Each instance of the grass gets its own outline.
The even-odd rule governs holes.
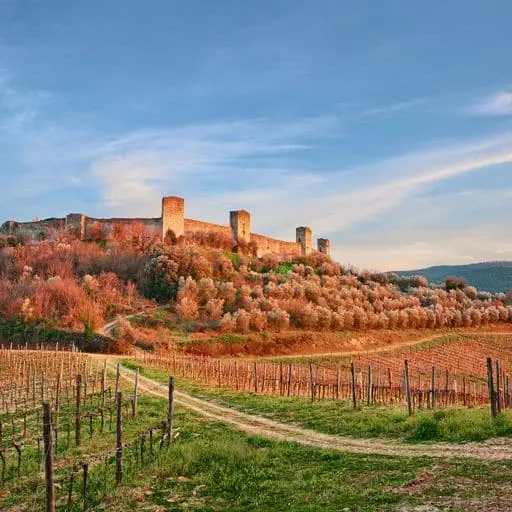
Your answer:
[[[272,441],[234,431],[222,424],[205,420],[176,406],[174,422],[175,432],[174,443],[170,450],[156,451],[155,456],[141,464],[132,451],[125,451],[125,471],[123,485],[115,491],[114,468],[112,461],[91,468],[87,495],[89,510],[105,510],[113,512],[136,510],[156,512],[189,510],[198,511],[328,511],[401,511],[427,504],[446,507],[450,510],[485,510],[487,504],[496,502],[505,507],[492,510],[509,510],[511,505],[512,462],[486,463],[467,460],[442,460],[423,457],[392,457],[343,453],[306,447],[298,444]],[[42,509],[44,487],[41,473],[36,473],[0,488],[0,510],[24,512]],[[163,419],[167,407],[166,400],[141,394],[139,401],[139,422],[125,421],[125,440],[132,438],[146,426]],[[113,445],[113,435],[108,433],[84,443],[81,454],[101,453]],[[57,510],[66,510],[67,473],[57,470]],[[81,510],[81,472],[76,478],[74,511]],[[166,373],[143,369],[143,374],[164,379]],[[177,387],[184,389],[185,383],[179,379]],[[124,391],[129,392],[131,385],[127,384]]]
[[[18,412],[14,417],[14,432],[11,421],[11,415],[4,414],[0,415],[0,421],[4,421],[0,449],[6,460],[6,481],[3,486],[0,481],[0,510],[8,510],[25,504],[27,508],[22,510],[40,510],[44,508],[44,484],[41,466],[41,454],[37,449],[36,434],[42,434],[41,417],[33,413],[27,416],[29,439],[23,441],[21,465],[21,479],[17,475],[17,464],[16,453],[10,441],[15,437],[19,443],[23,429],[22,412]],[[100,432],[100,417],[93,418],[93,434],[89,429],[89,419],[84,417],[81,423],[81,446],[77,448],[74,443],[74,423],[75,405],[72,397],[70,406],[62,404],[60,418],[61,427],[58,438],[59,442],[56,459],[57,497],[65,502],[71,466],[76,463],[89,460],[91,456],[113,453],[115,446],[115,410],[111,422],[109,413],[105,412],[103,433]],[[136,419],[131,419],[131,408],[127,403],[132,392],[132,385],[121,381],[120,389],[123,393],[123,436],[124,442],[134,439],[147,428],[165,424],[166,411],[161,408],[161,400],[146,396],[139,396],[138,407],[139,414]],[[105,467],[100,463],[101,469],[91,470],[88,498],[91,505],[100,502],[105,492],[114,489],[113,457],[109,458],[110,475],[105,478]],[[82,414],[95,410],[99,403],[99,394],[93,395],[88,394],[87,404],[82,407]],[[126,478],[128,482],[133,477],[135,453],[127,452]],[[75,495],[79,496],[82,474],[78,472]],[[70,423],[70,446],[67,450],[67,427]],[[107,401],[106,408],[113,406]],[[155,431],[155,442],[159,434]],[[135,447],[130,450],[134,452]]]
[[[495,495],[507,501],[512,475],[512,463],[488,464],[469,461],[442,461],[425,458],[404,458],[340,453],[306,447],[297,444],[271,441],[234,431],[219,423],[205,421],[178,408],[175,415],[176,438],[170,452],[162,451],[152,463],[144,468],[136,467],[132,475],[118,491],[105,496],[98,510],[121,511],[139,510],[156,512],[189,510],[206,511],[334,511],[382,511],[415,510],[411,507],[431,503],[444,503],[459,502],[463,505],[449,510],[472,510],[464,504],[488,500]],[[102,482],[97,477],[93,482],[101,495]],[[165,407],[165,401],[160,400],[160,408]]]
[[[248,413],[260,415],[283,422],[298,424],[306,428],[327,434],[344,435],[360,438],[377,437],[398,438],[408,442],[455,442],[482,441],[489,438],[512,435],[512,410],[505,410],[494,421],[490,420],[488,408],[450,408],[433,411],[420,411],[411,416],[407,415],[405,407],[393,406],[365,406],[352,411],[350,402],[345,401],[323,400],[312,402],[308,398],[296,397],[279,397],[207,387],[187,379],[176,378],[177,387],[197,397],[213,400],[218,403]],[[141,374],[164,383],[167,379],[168,373],[162,370],[141,366]],[[124,361],[125,365],[133,368],[140,365],[131,361]]]

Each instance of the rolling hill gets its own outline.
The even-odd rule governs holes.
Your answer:
[[[429,281],[440,284],[447,276],[454,276],[463,277],[471,285],[476,287],[477,289],[492,292],[507,292],[512,290],[512,261],[496,261],[494,262],[485,262],[473,264],[461,265],[448,265],[434,266],[421,269],[405,271],[395,271],[396,274],[405,276],[420,275],[424,275]]]

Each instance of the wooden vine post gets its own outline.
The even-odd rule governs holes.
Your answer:
[[[367,404],[369,407],[372,402],[372,370],[371,365],[368,365],[367,386]]]
[[[133,394],[132,411],[132,417],[135,419],[137,416],[137,412],[138,392],[139,370],[139,368],[135,368],[135,375],[134,390]]]
[[[432,366],[431,383],[431,408],[434,409],[436,404],[436,371],[434,366]]]
[[[351,362],[351,377],[352,397],[353,408],[355,411],[357,407],[356,388],[355,369],[354,362]]]
[[[488,388],[490,407],[491,418],[495,418],[497,414],[496,407],[495,392],[494,388],[493,375],[493,369],[491,357],[487,357],[487,368]]]
[[[116,395],[116,487],[122,483],[122,460],[123,456],[122,437],[122,393],[118,391]]]
[[[258,390],[257,371],[257,364],[255,361],[253,364],[253,377],[254,383],[253,381],[254,387],[254,391],[256,394]]]
[[[315,385],[313,375],[313,371],[312,362],[309,362],[309,380],[310,390],[311,400],[314,401],[315,397]]]
[[[169,447],[172,443],[172,432],[173,422],[174,400],[174,377],[170,376],[168,384],[168,413],[166,426],[167,444]]]
[[[119,390],[120,374],[120,363],[117,363],[116,371],[115,390],[114,394],[116,401],[117,399],[118,394]]]
[[[408,414],[411,415],[413,414],[411,396],[410,386],[409,373],[408,360],[404,360],[404,373],[405,389],[407,404]]]
[[[106,386],[107,366],[107,361],[105,358],[102,372],[101,387],[101,408],[103,409],[105,405],[105,398]]]
[[[44,450],[44,465],[45,477],[46,499],[46,506],[45,508],[46,512],[55,512],[55,487],[53,461],[53,450],[52,441],[53,443],[52,428],[51,409],[49,403],[45,402],[43,405],[43,428]]]
[[[502,385],[500,375],[501,371],[500,370],[500,364],[499,360],[495,360],[496,378],[496,386],[495,395],[496,409],[497,413],[501,413],[501,395],[502,397],[501,389]]]
[[[81,415],[80,411],[81,405],[81,396],[82,378],[80,374],[76,378],[76,399],[75,422],[75,446],[79,448],[81,441]]]

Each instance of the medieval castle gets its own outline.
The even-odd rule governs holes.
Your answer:
[[[296,242],[278,240],[251,232],[251,214],[244,210],[230,211],[230,225],[221,225],[185,218],[184,213],[185,202],[183,198],[174,196],[167,196],[162,199],[162,217],[150,218],[118,218],[102,219],[89,217],[83,214],[72,213],[63,218],[53,218],[28,222],[7,221],[0,228],[0,233],[7,235],[14,235],[21,233],[38,239],[50,230],[64,230],[73,232],[82,240],[91,239],[91,235],[100,225],[106,239],[112,238],[115,232],[121,230],[128,236],[128,231],[136,226],[143,226],[147,232],[163,239],[171,231],[178,237],[192,233],[218,233],[232,237],[235,243],[252,243],[256,248],[258,256],[271,253],[283,257],[288,256],[307,255],[313,251],[311,228],[304,226],[296,227]],[[330,256],[330,240],[320,237],[317,241],[317,250]]]

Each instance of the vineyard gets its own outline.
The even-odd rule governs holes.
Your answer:
[[[122,482],[130,482],[136,472],[158,458],[160,453],[169,447],[172,439],[173,381],[169,381],[169,406],[166,415],[162,416],[161,406],[147,399],[138,397],[138,371],[133,372],[133,383],[125,383],[121,378],[119,367],[109,368],[106,361],[73,351],[26,350],[1,349],[0,354],[0,465],[0,510],[16,503],[28,488],[32,502],[28,504],[28,510],[48,510],[84,510],[102,501],[103,497]]]
[[[308,397],[312,400],[324,399],[351,400],[355,408],[359,404],[404,404],[411,413],[417,410],[453,406],[473,407],[494,404],[497,411],[512,406],[511,380],[508,373],[512,367],[512,350],[508,345],[509,337],[499,335],[482,338],[459,335],[427,344],[423,346],[380,353],[340,358],[329,358],[312,361],[252,361],[171,355],[165,353],[143,354],[137,358],[143,364],[168,370],[174,375],[186,377],[209,386],[270,395]],[[489,355],[494,359],[490,368],[487,361]]]
[[[174,378],[169,378],[167,407],[162,409],[162,400],[139,395],[139,387],[147,392],[147,383],[139,382],[139,367],[151,367],[215,388],[279,397],[304,397],[306,403],[322,401],[347,401],[353,409],[375,406],[403,406],[404,414],[455,406],[468,407],[489,406],[493,418],[502,410],[512,407],[512,392],[509,373],[512,361],[509,335],[456,335],[410,347],[381,352],[306,360],[263,360],[217,359],[164,352],[138,352],[130,372],[105,358],[80,353],[73,346],[68,350],[41,346],[33,351],[24,346],[0,348],[0,509],[8,509],[24,502],[28,510],[71,511],[85,510],[104,504],[107,497],[121,485],[135,483],[142,472],[163,459],[173,443]],[[27,494],[31,501],[26,505]]]

